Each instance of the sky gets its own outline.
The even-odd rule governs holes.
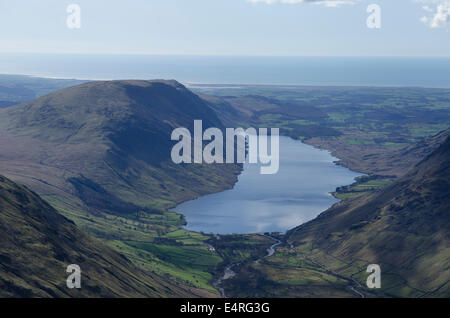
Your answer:
[[[115,54],[201,55],[326,56],[450,56],[450,0],[222,0],[134,0],[130,1],[104,0],[0,0],[0,52],[15,52]],[[367,12],[368,5],[376,4],[380,10],[380,28],[368,28],[367,19],[375,11]],[[68,28],[67,20],[74,21],[73,11],[66,12],[70,4],[77,4],[80,9],[80,28]]]

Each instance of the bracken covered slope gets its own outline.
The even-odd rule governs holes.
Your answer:
[[[170,139],[174,128],[185,127],[193,131],[194,120],[201,119],[204,127],[224,128],[215,113],[203,100],[175,81],[111,81],[91,82],[63,89],[23,104],[0,110],[0,171],[13,180],[26,185],[41,195],[67,198],[81,202],[94,213],[99,211],[122,215],[136,212],[143,207],[151,209],[165,209],[180,202],[228,188],[235,183],[240,167],[236,165],[174,165],[170,159],[171,148],[175,142]]]
[[[328,210],[312,221],[290,231],[286,239],[300,250],[312,256],[323,265],[338,272],[355,275],[363,280],[361,273],[367,265],[373,263],[381,265],[383,276],[381,293],[390,296],[450,296],[450,176],[450,137],[441,146],[413,168],[410,172],[386,188],[367,197],[340,203]]]
[[[16,184],[4,177],[0,177],[0,297],[169,297],[196,296],[195,290],[168,281],[158,276],[140,270],[127,259],[98,240],[81,231],[70,221],[59,214],[36,194],[25,187]],[[66,285],[67,274],[66,269],[69,264],[78,264],[81,269],[81,289],[69,289]]]

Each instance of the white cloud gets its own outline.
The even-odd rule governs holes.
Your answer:
[[[450,0],[413,0],[414,2],[423,3],[422,9],[423,9],[425,15],[420,18],[420,21],[426,25],[431,28],[450,28]],[[341,5],[356,4],[362,0],[246,0],[247,2],[254,3],[274,4],[278,3],[287,4],[291,4],[310,3],[322,5],[329,7],[337,7]]]
[[[323,5],[329,7],[336,7],[341,5],[350,4],[354,4],[360,0],[247,0],[248,2],[255,3],[275,4],[276,3],[292,4],[305,3],[311,3]]]
[[[420,18],[420,21],[431,28],[450,28],[450,0],[419,0],[419,2],[427,3],[430,5],[425,5],[422,7],[426,14],[426,15]]]

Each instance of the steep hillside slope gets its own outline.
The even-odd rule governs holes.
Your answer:
[[[170,282],[156,275],[144,272],[135,266],[123,256],[81,231],[70,221],[56,212],[53,208],[28,189],[0,176],[0,297],[168,297],[195,296],[198,291]],[[67,274],[66,269],[69,264],[78,264],[82,270],[81,289],[69,289],[66,285]]]
[[[154,210],[166,209],[176,203],[230,187],[234,184],[241,167],[233,165],[174,165],[170,159],[170,151],[174,142],[170,140],[172,129],[179,127],[186,127],[192,130],[195,119],[202,119],[204,127],[223,127],[213,110],[200,98],[175,81],[108,81],[104,82],[91,82],[60,90],[32,101],[0,111],[0,171],[14,180],[29,186],[40,194],[67,197],[86,206],[94,213],[100,211],[116,214],[137,213],[138,209],[146,208]]]
[[[412,169],[409,173],[381,191],[370,196],[340,203],[323,213],[318,218],[287,233],[287,241],[322,265],[339,273],[353,276],[365,282],[365,268],[372,263],[382,265],[382,285],[381,294],[392,296],[450,296],[450,215],[450,137],[441,146]]]
[[[206,194],[221,191],[234,185],[242,166],[230,164],[215,165],[173,164],[170,158],[171,148],[175,142],[170,139],[174,128],[185,127],[193,131],[194,120],[202,119],[204,128],[213,127],[223,128],[222,124],[208,104],[177,82],[162,81],[111,81],[91,82],[57,91],[29,102],[0,110],[0,172],[15,182],[26,185],[79,227],[125,255],[136,265],[145,270],[171,279],[179,284],[201,289],[202,293],[214,296],[218,294],[211,285],[212,277],[211,271],[221,260],[217,253],[209,251],[205,236],[179,229],[185,222],[182,216],[168,210],[178,203]]]

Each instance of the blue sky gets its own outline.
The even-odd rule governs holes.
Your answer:
[[[450,56],[450,0],[330,0],[326,1],[308,0],[134,0],[130,1],[104,0],[0,0],[0,52],[102,53],[123,54],[182,54],[205,55],[274,55],[305,56]],[[71,3],[79,4],[81,9],[81,29],[69,29],[66,24],[67,17],[66,8]],[[381,29],[370,29],[366,27],[367,6],[374,3],[381,7]]]

